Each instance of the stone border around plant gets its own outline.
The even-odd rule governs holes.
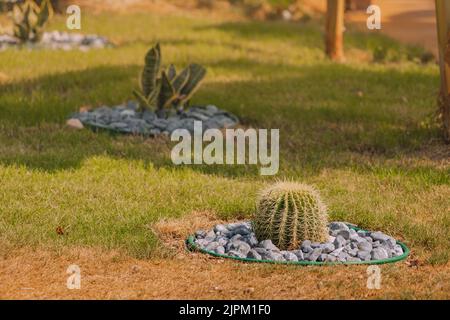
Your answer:
[[[112,108],[105,106],[91,110],[87,110],[72,114],[66,123],[77,128],[89,127],[93,129],[102,129],[119,133],[143,135],[144,136],[170,135],[175,129],[186,129],[193,134],[195,121],[201,121],[203,130],[212,129],[216,129],[233,128],[239,123],[239,119],[234,115],[226,111],[220,109],[213,105],[209,105],[205,107],[194,106],[185,111],[181,111],[166,118],[158,118],[155,112],[150,110],[146,110],[142,112],[138,111],[138,103],[131,101],[126,104],[119,105]]]
[[[90,49],[100,49],[109,47],[113,47],[113,44],[105,37],[93,34],[85,35],[78,33],[72,33],[56,31],[43,33],[41,41],[36,43],[29,43],[21,44],[19,40],[7,34],[0,35],[0,51],[12,48],[44,49],[65,50],[71,50],[78,49],[82,51],[86,51]]]
[[[187,249],[193,251],[197,251],[217,257],[235,260],[245,262],[278,264],[301,265],[314,265],[318,266],[331,265],[362,265],[379,264],[394,263],[406,259],[410,253],[410,249],[402,242],[395,240],[395,245],[402,249],[402,254],[388,258],[363,261],[320,261],[298,260],[297,261],[279,260],[261,259],[235,256],[210,250],[197,243],[197,235],[190,235],[186,240]],[[373,233],[377,237],[387,237],[387,239],[394,239],[379,231],[375,232],[368,231],[361,229],[354,225],[342,222],[334,222],[329,225],[336,224],[345,225],[350,230],[354,230],[358,234],[363,234],[370,235]],[[270,240],[265,240],[260,242],[259,245],[264,242],[264,246],[275,247],[278,252],[282,252],[274,246]],[[218,227],[223,226],[227,229],[226,225],[217,225],[213,231]],[[233,225],[243,225],[240,223],[230,224]],[[291,255],[292,251],[285,251],[287,253]],[[297,251],[302,251],[303,243],[302,246]],[[249,222],[244,222],[243,224],[249,224]],[[196,234],[203,231],[196,231]],[[320,245],[325,245],[329,243],[319,244]],[[330,234],[334,231],[330,229]],[[338,232],[341,230],[333,230]]]

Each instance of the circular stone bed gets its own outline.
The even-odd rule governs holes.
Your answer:
[[[305,240],[298,249],[289,251],[281,251],[269,240],[258,241],[254,233],[250,222],[242,222],[225,225],[221,224],[208,231],[200,230],[188,238],[187,243],[189,248],[216,256],[252,262],[284,263],[309,265],[336,264],[379,264],[399,261],[405,259],[409,253],[409,249],[402,243],[379,231],[373,232],[360,229],[355,226],[342,222],[330,222],[329,227],[329,240],[325,243],[319,243]]]
[[[10,48],[19,48],[21,47],[33,49],[38,49],[42,48],[67,50],[78,49],[85,51],[85,50],[102,48],[108,47],[112,47],[112,43],[107,38],[96,35],[85,35],[77,33],[71,33],[56,31],[48,32],[43,33],[41,41],[34,43],[28,42],[30,43],[23,44],[17,39],[9,35],[0,35],[0,50],[4,50]]]
[[[72,114],[69,120],[77,119],[85,126],[96,128],[109,130],[122,133],[138,134],[146,136],[154,136],[162,134],[167,135],[171,134],[175,129],[186,129],[192,133],[194,129],[194,121],[202,121],[202,130],[229,128],[236,126],[239,122],[237,117],[230,113],[222,110],[213,105],[209,105],[205,107],[192,107],[187,110],[178,112],[166,118],[158,118],[155,112],[150,110],[146,110],[142,112],[138,112],[138,103],[131,101],[126,104],[113,107],[113,108],[105,106],[91,110]]]

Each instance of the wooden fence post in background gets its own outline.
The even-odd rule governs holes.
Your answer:
[[[449,44],[450,34],[450,3],[446,0],[436,0],[436,15],[438,36],[439,54],[440,65],[441,83],[439,103],[441,115],[443,121],[444,139],[448,142],[450,142],[450,48]]]
[[[344,58],[343,37],[344,27],[344,18],[345,0],[327,0],[326,27],[326,54],[333,60],[338,61],[342,61]]]

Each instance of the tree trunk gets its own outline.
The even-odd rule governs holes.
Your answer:
[[[364,11],[372,4],[372,0],[346,0],[346,10],[364,10]]]
[[[337,61],[342,61],[344,58],[343,43],[344,21],[344,16],[345,0],[327,0],[326,27],[326,53],[332,60]]]
[[[450,37],[450,3],[445,0],[436,0],[436,13],[438,37],[441,83],[439,102],[440,112],[442,120],[443,120],[444,138],[446,142],[450,142],[450,47],[449,43]]]

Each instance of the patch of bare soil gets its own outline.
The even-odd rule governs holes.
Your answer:
[[[222,20],[222,19],[233,20],[242,18],[242,14],[236,10],[232,10],[231,6],[225,1],[219,1],[213,6],[208,7],[200,5],[198,0],[66,0],[67,4],[77,4],[83,9],[96,13],[103,12],[126,13],[147,12],[161,14],[187,15],[196,16],[203,16],[206,14],[212,18]]]
[[[422,46],[431,52],[436,56],[438,55],[437,44],[437,37],[434,0],[373,0],[372,2],[380,7],[381,10],[382,28],[380,32],[385,34],[404,43]],[[347,13],[345,20],[370,32],[366,27],[366,21],[368,16],[365,11],[355,11]]]
[[[203,254],[186,251],[183,244],[185,237],[195,229],[210,226],[216,222],[213,216],[207,213],[195,213],[191,217],[162,221],[154,227],[168,248],[176,253],[170,257],[147,260],[138,260],[117,252],[107,252],[93,248],[71,248],[58,253],[54,250],[34,250],[30,248],[15,249],[4,255],[0,261],[0,299],[7,299],[360,299],[386,298],[391,299],[415,298],[432,299],[450,299],[450,266],[423,266],[416,260],[390,265],[381,266],[381,289],[367,289],[368,278],[367,267],[363,266],[306,267],[243,263],[213,258]],[[81,289],[68,289],[66,283],[69,276],[66,269],[73,264],[79,265],[81,273]]]

